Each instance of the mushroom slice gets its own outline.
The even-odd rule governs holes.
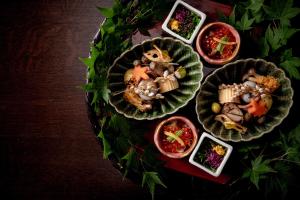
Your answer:
[[[125,91],[123,96],[125,100],[133,105],[139,110],[142,112],[144,112],[152,109],[152,105],[151,103],[147,103],[143,102],[141,98],[135,93],[133,89],[132,89],[128,86]]]
[[[222,113],[224,114],[228,117],[233,121],[238,122],[242,122],[244,120],[242,111],[241,110],[236,104],[232,103],[227,103],[223,106]]]
[[[226,129],[232,129],[236,130],[240,133],[245,133],[247,130],[247,128],[231,120],[230,118],[223,114],[220,114],[215,117],[215,120],[219,121],[223,124]]]

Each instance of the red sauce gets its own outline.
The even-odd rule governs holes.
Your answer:
[[[235,42],[236,42],[235,38],[229,29],[225,27],[221,26],[213,26],[205,32],[204,36],[201,42],[201,46],[203,50],[210,58],[215,59],[225,59],[231,56],[233,53],[236,47],[237,46]],[[223,44],[215,40],[221,40],[223,39],[223,41],[230,44]],[[227,40],[225,41],[224,40],[225,38]]]
[[[169,152],[176,153],[183,152],[188,149],[192,144],[193,140],[193,136],[191,128],[188,125],[181,121],[174,121],[172,122],[167,124],[163,126],[160,135],[161,142],[161,146],[164,151]],[[170,132],[178,136],[184,143],[184,145],[182,145],[176,140],[175,139],[164,134],[164,131]]]

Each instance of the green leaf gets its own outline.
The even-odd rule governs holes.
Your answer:
[[[251,168],[250,168],[243,173],[242,177],[245,178],[249,177],[251,182],[255,185],[258,190],[259,188],[259,184],[260,180],[265,178],[265,174],[277,172],[271,168],[270,165],[269,166],[271,160],[268,159],[264,160],[263,161],[263,156],[258,156],[258,157],[251,161]]]
[[[248,12],[245,12],[241,19],[241,21],[239,21],[236,23],[237,29],[244,31],[247,30],[249,30],[253,27],[251,27],[255,19],[254,18],[250,19],[249,18]]]
[[[103,131],[101,130],[98,135],[99,138],[101,138],[103,146],[103,158],[105,159],[109,158],[108,157],[112,152],[111,147],[108,141],[107,141],[105,136],[104,135]]]
[[[235,12],[236,6],[234,6],[231,13],[228,18],[228,23],[232,25],[235,25],[236,21],[236,16]]]
[[[107,19],[106,19],[104,23],[101,27],[100,29],[101,37],[104,41],[105,39],[105,34],[109,34],[108,35],[114,32],[116,28],[116,26],[113,21],[113,19],[109,18]]]
[[[114,144],[115,146],[114,150],[120,155],[124,155],[124,153],[127,153],[129,148],[130,148],[131,144],[128,143],[130,142],[128,138],[128,137],[122,134],[120,134],[120,135],[116,137]]]
[[[284,1],[280,0],[273,0],[270,6],[264,5],[263,8],[265,12],[269,17],[268,19],[271,20],[280,20],[280,22],[283,26],[284,25],[290,26],[290,19],[294,18],[296,16],[300,13],[300,8],[294,8],[293,5],[293,0],[288,0]]]
[[[248,9],[249,9],[256,13],[262,8],[264,1],[265,0],[250,0],[250,5],[245,8]]]
[[[108,80],[104,78],[100,77],[98,77],[93,80],[92,81],[94,85],[95,89],[93,95],[94,95],[92,103],[93,104],[99,101],[100,99],[107,103],[108,103],[109,99],[110,90],[108,88]]]
[[[94,65],[97,58],[100,54],[100,51],[95,47],[91,44],[90,51],[90,56],[86,58],[78,58],[88,67],[89,71],[89,78],[93,78],[95,75]]]
[[[126,155],[124,155],[121,159],[126,161],[125,167],[126,166],[124,174],[124,177],[126,177],[128,173],[129,169],[136,168],[137,168],[138,155],[136,151],[133,147],[131,147]]]
[[[109,8],[97,7],[100,12],[104,17],[111,18],[114,16],[114,12],[113,8]]]
[[[103,117],[102,118],[98,120],[99,124],[101,126],[101,130],[105,125],[107,117],[105,116]]]
[[[261,148],[260,145],[252,143],[252,144],[243,145],[238,148],[238,152],[242,155],[240,156],[243,156],[242,159],[247,159],[249,158],[251,153],[253,152],[251,151],[259,150]]]
[[[260,46],[260,56],[263,57],[263,58],[268,56],[270,51],[270,47],[266,38],[267,37],[264,37],[259,40]]]
[[[299,165],[300,165],[300,153],[299,155],[300,149],[300,124],[299,124],[295,127],[297,128],[292,129],[289,133],[287,139],[284,137],[287,148],[286,149],[286,153],[288,153],[287,158],[288,160],[293,162]]]
[[[97,59],[101,54],[101,53],[96,47],[91,44],[90,52],[90,56],[87,58],[80,58],[80,59],[88,68],[88,77],[91,81],[92,80],[94,79],[96,75],[95,68],[95,63]]]
[[[83,86],[83,90],[87,92],[91,92],[94,91],[94,84],[92,83],[88,83]]]
[[[252,11],[251,12],[253,17],[254,15],[255,23],[258,23],[256,24],[263,22],[264,20],[263,12],[261,11],[256,12]]]
[[[116,132],[121,132],[121,134],[127,135],[131,135],[128,133],[130,133],[130,129],[129,122],[124,116],[117,114],[113,114],[110,119],[109,123],[109,127],[113,128]]]
[[[166,186],[160,179],[157,172],[150,172],[147,171],[143,173],[142,186],[143,187],[144,187],[146,183],[152,196],[152,199],[154,199],[155,187],[156,185],[160,185],[166,188],[167,188]]]
[[[292,129],[293,130],[289,133],[288,137],[288,141],[291,143],[293,143],[300,144],[300,124],[298,124],[296,128]]]
[[[293,57],[292,54],[292,49],[287,49],[282,55],[280,59],[281,61],[280,66],[287,71],[290,77],[300,80],[300,71],[299,73],[300,67],[300,58],[298,57]]]
[[[280,63],[280,66],[284,68],[288,73],[290,77],[300,80],[300,74],[299,69],[296,68],[299,68],[300,64],[300,58],[296,57],[294,57],[289,60],[283,61],[285,62]]]
[[[122,51],[124,51],[132,45],[132,41],[129,39],[127,39],[123,41],[120,45],[120,46],[122,49]]]
[[[108,82],[107,80],[103,80],[103,84],[101,89],[100,87],[100,91],[102,95],[102,98],[107,104],[109,100],[109,95],[111,91],[109,90],[107,84],[108,86]]]
[[[265,37],[273,52],[280,48],[281,47],[287,44],[288,39],[297,32],[300,30],[298,29],[291,28],[281,25],[278,28],[274,27],[272,29],[270,25],[269,25],[265,33]]]

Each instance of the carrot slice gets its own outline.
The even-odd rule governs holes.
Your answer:
[[[150,78],[149,77],[146,72],[150,69],[147,67],[141,67],[141,65],[136,65],[133,70],[132,74],[132,78],[138,83],[140,80],[141,79],[142,79],[146,80]]]
[[[260,101],[255,101],[255,99],[251,99],[250,103],[247,105],[248,109],[248,112],[254,116],[260,117],[261,116],[267,113],[268,110],[264,101],[258,100]]]

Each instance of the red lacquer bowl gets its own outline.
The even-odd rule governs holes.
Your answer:
[[[155,130],[154,137],[154,141],[156,146],[161,153],[166,156],[172,158],[182,158],[190,154],[195,147],[198,140],[198,136],[197,131],[194,125],[190,120],[185,117],[181,116],[173,116],[159,123]],[[178,136],[183,139],[181,140],[188,143],[189,141],[189,145],[186,145],[183,151],[177,152],[167,151],[165,145],[167,143],[162,140],[166,141],[166,135],[164,135],[164,128],[165,126],[169,126],[173,122],[177,122],[181,128],[183,127],[181,125],[185,124],[189,131],[182,131],[182,134]],[[175,139],[171,137],[172,141],[170,143],[172,142],[172,146],[176,141]],[[186,135],[189,139],[185,138]],[[180,129],[182,130],[186,130],[187,129]],[[188,137],[191,136],[193,137]]]
[[[238,32],[235,28],[228,24],[221,22],[214,22],[206,25],[199,33],[196,40],[196,48],[201,57],[207,62],[214,65],[223,65],[233,60],[237,55],[239,51],[240,47],[240,36]]]

